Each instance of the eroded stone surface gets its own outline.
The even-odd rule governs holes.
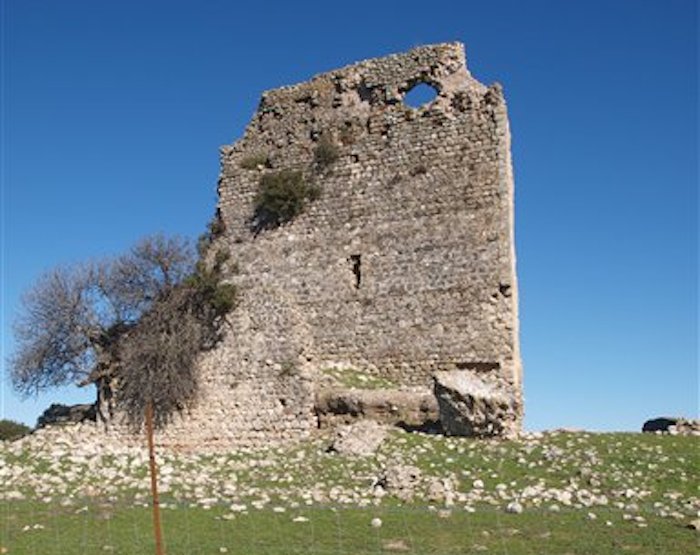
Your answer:
[[[369,60],[316,76],[307,82],[265,92],[242,139],[222,148],[216,235],[210,252],[229,250],[231,263],[226,277],[241,291],[242,303],[230,316],[224,343],[202,356],[200,398],[160,435],[160,442],[180,446],[264,445],[306,438],[319,426],[314,407],[315,393],[327,367],[345,368],[394,383],[399,387],[431,387],[431,376],[435,371],[472,370],[506,381],[519,400],[521,383],[513,225],[513,190],[508,119],[501,86],[482,86],[467,70],[463,45],[454,42],[417,48],[405,53]],[[278,228],[255,227],[255,197],[263,176],[284,171],[299,172],[321,192],[301,214]],[[404,105],[403,96],[417,83],[427,83],[437,91],[435,100],[417,109]],[[321,144],[332,145],[333,157],[319,157]],[[521,416],[518,411],[511,426],[518,428]]]
[[[374,485],[375,491],[384,491],[396,496],[400,499],[407,501],[413,499],[417,488],[421,482],[422,477],[422,473],[420,469],[413,465],[408,465],[400,462],[392,461],[385,466],[381,471]]]
[[[332,426],[342,423],[349,423],[359,419],[369,419],[387,424],[398,425],[409,429],[428,430],[435,426],[439,420],[437,402],[431,390],[427,388],[415,388],[411,390],[388,390],[382,389],[372,390],[352,388],[353,389],[324,389],[318,392],[316,398],[316,411],[321,427]]]
[[[363,420],[352,424],[340,427],[337,431],[331,449],[336,452],[342,455],[357,456],[365,456],[374,454],[381,444],[386,439],[387,433],[387,427],[371,420]]]
[[[518,432],[518,421],[521,410],[519,406],[518,395],[510,385],[492,376],[485,376],[463,371],[436,372],[434,379],[434,388],[439,408],[440,418],[443,430],[449,435],[486,437],[491,436],[511,436]]]

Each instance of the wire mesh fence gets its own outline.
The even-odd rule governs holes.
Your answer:
[[[169,555],[215,554],[288,555],[359,555],[398,553],[441,555],[488,553],[524,555],[688,554],[698,552],[698,532],[687,527],[700,517],[698,438],[627,434],[556,433],[527,435],[512,441],[485,441],[392,431],[371,455],[344,455],[329,449],[329,438],[324,436],[303,444],[217,453],[178,453],[162,450],[157,456],[165,553]],[[144,446],[125,447],[94,431],[77,428],[40,432],[16,442],[0,443],[0,554],[38,555],[155,554],[147,451]]]
[[[459,508],[387,505],[369,507],[284,505],[274,503],[259,509],[249,505],[218,503],[204,506],[165,499],[162,505],[165,552],[171,555],[217,554],[294,555],[363,555],[393,553],[436,555],[486,553],[533,555],[631,553],[688,555],[697,547],[697,538],[676,523],[640,513],[630,518],[613,509],[590,511],[567,509],[555,513],[545,509],[529,509],[517,514],[506,513],[501,508],[484,508],[472,512]],[[0,535],[1,553],[35,555],[149,554],[155,550],[150,504],[142,500],[84,498],[65,503],[24,500],[5,504]]]

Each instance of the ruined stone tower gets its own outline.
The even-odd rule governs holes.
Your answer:
[[[521,380],[513,225],[513,187],[508,119],[501,87],[480,85],[467,71],[463,45],[447,43],[416,48],[406,53],[369,60],[317,76],[310,81],[265,92],[244,136],[237,143],[222,148],[217,231],[211,252],[221,248],[230,252],[229,279],[238,286],[242,296],[222,345],[202,357],[202,395],[189,416],[169,428],[169,437],[214,443],[252,444],[307,436],[319,424],[313,401],[320,384],[328,384],[329,369],[381,379],[398,389],[429,386],[434,371],[455,370],[507,384],[520,396]],[[278,226],[256,226],[256,199],[263,176],[283,173],[300,176],[318,192],[300,214]],[[403,102],[405,94],[421,82],[435,89],[436,98],[418,109]]]

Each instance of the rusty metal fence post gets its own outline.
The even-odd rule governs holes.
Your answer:
[[[160,512],[157,482],[157,470],[155,458],[154,439],[153,412],[153,404],[149,401],[146,406],[145,417],[146,432],[148,441],[149,463],[151,482],[152,504],[154,533],[155,539],[156,555],[165,555],[162,538]]]

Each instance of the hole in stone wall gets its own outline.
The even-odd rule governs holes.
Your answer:
[[[361,255],[357,254],[353,255],[350,255],[348,259],[352,265],[352,270],[355,277],[355,288],[359,289],[361,285]]]
[[[418,83],[410,89],[408,91],[405,95],[403,100],[406,105],[412,108],[420,108],[432,102],[437,97],[437,90],[432,85],[425,83]]]
[[[476,372],[491,372],[496,371],[500,369],[500,362],[481,362],[469,361],[467,362],[457,362],[455,366],[457,370],[466,370]]]
[[[372,89],[362,82],[357,89],[357,93],[361,101],[371,103],[372,99]]]

